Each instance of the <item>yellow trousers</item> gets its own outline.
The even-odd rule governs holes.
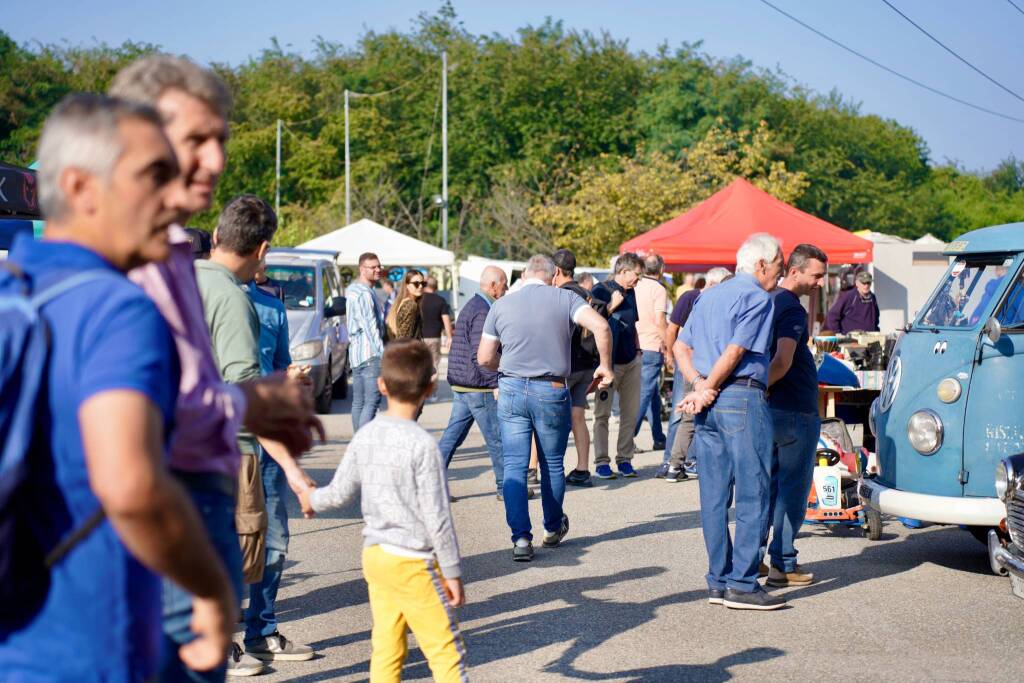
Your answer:
[[[465,647],[454,611],[448,604],[442,584],[441,574],[435,561],[404,557],[389,553],[375,545],[362,549],[363,573],[367,582],[373,622],[370,679],[372,683],[399,681],[407,652],[407,630],[411,629],[428,663],[435,681],[447,683],[469,681]]]

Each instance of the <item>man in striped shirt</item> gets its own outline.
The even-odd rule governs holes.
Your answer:
[[[373,419],[377,412],[381,398],[377,383],[380,372],[384,343],[383,339],[384,321],[383,311],[372,289],[381,278],[382,270],[379,258],[372,251],[359,255],[359,276],[347,289],[347,321],[350,338],[349,353],[349,365],[352,370],[352,405],[351,410],[353,433]]]

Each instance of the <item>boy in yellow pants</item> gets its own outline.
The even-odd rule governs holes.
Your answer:
[[[459,550],[451,514],[445,466],[435,440],[414,421],[423,402],[434,390],[431,352],[421,340],[393,342],[385,348],[378,387],[388,401],[388,409],[356,432],[329,486],[305,491],[299,496],[305,516],[343,506],[359,492],[364,520],[363,573],[367,582],[373,622],[370,678],[373,683],[399,681],[407,650],[407,630],[411,628],[437,682],[468,681],[467,655],[454,610],[464,603]]]

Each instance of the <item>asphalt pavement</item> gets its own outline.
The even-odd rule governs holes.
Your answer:
[[[644,450],[652,443],[646,426],[638,436],[637,479],[596,481],[594,488],[568,488],[565,507],[572,527],[561,548],[539,549],[532,564],[514,564],[502,504],[495,499],[493,475],[481,435],[475,427],[452,463],[450,481],[468,602],[459,612],[473,680],[500,682],[522,680],[664,681],[793,680],[852,681],[1019,681],[1024,669],[1024,649],[1020,646],[1024,601],[1011,595],[1008,580],[990,574],[983,546],[963,530],[942,526],[910,531],[894,520],[887,520],[882,540],[870,542],[857,530],[805,526],[797,542],[803,568],[816,574],[816,584],[802,588],[781,589],[790,606],[777,612],[735,611],[706,603],[706,556],[701,532],[697,481],[670,484],[653,476],[662,454]],[[265,681],[359,681],[368,679],[371,618],[360,567],[361,523],[357,506],[310,520],[302,519],[292,499],[291,544],[277,611],[286,637],[312,645],[319,654],[312,662],[274,664]],[[321,485],[328,482],[352,434],[347,402],[337,401],[325,420],[330,440],[304,459],[307,470]],[[419,422],[439,438],[450,412],[450,393],[442,388],[437,401],[428,404]],[[404,680],[430,680],[430,671],[411,636]],[[536,534],[542,524],[539,498],[530,504]],[[571,441],[566,460],[570,469],[576,458]]]

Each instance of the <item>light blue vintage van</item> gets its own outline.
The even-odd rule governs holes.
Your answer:
[[[882,513],[934,523],[964,525],[982,542],[988,542],[989,530],[999,526],[1007,512],[995,492],[995,470],[1001,460],[1024,449],[1024,222],[973,230],[947,245],[945,252],[953,261],[920,314],[899,339],[887,369],[881,395],[871,406],[870,426],[877,439],[877,472],[864,477],[859,486],[861,501]]]

